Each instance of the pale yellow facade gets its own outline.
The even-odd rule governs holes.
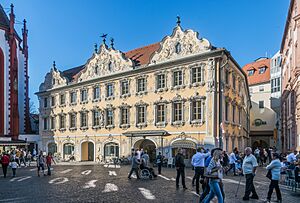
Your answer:
[[[173,157],[178,148],[183,148],[188,162],[197,147],[202,146],[209,148],[220,145],[229,152],[235,147],[242,149],[248,144],[249,134],[249,113],[251,105],[246,77],[227,50],[214,48],[205,38],[199,39],[197,33],[191,30],[183,30],[178,24],[174,29],[172,35],[165,37],[160,43],[160,48],[152,54],[148,64],[136,66],[130,58],[126,58],[123,53],[113,48],[108,48],[104,43],[100,46],[99,51],[91,57],[72,82],[54,67],[46,76],[37,94],[40,102],[40,132],[43,142],[43,150],[50,151],[56,151],[66,160],[72,153],[77,161],[97,161],[116,157],[129,156],[132,148],[142,148],[148,152],[152,160],[158,151],[162,152],[165,157]],[[95,99],[95,88],[100,88],[100,98]],[[219,100],[222,100],[222,119],[219,120],[220,112]],[[61,95],[65,95],[65,104],[61,103]],[[219,84],[219,77],[221,77],[221,88]],[[70,103],[73,96],[74,103]]]

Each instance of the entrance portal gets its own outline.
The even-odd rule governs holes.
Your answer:
[[[156,146],[154,142],[148,139],[141,139],[143,140],[139,140],[134,144],[134,148],[137,149],[142,149],[148,153],[150,162],[153,162],[156,158]]]
[[[81,161],[94,161],[94,144],[92,142],[86,141],[81,144]]]
[[[268,148],[269,147],[266,141],[262,140],[258,140],[254,141],[254,142],[252,146],[252,149],[256,149],[257,147],[260,148],[260,147],[263,148]]]
[[[63,158],[66,159],[70,158],[71,155],[74,155],[74,144],[70,143],[67,143],[63,145]]]

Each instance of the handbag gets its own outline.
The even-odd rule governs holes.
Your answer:
[[[268,170],[267,174],[266,175],[267,178],[271,180],[272,180],[272,175],[271,170]]]

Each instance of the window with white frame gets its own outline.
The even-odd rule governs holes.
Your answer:
[[[126,81],[122,81],[121,84],[121,95],[125,95],[129,94],[129,83],[126,79]]]
[[[176,71],[174,71],[173,74],[173,86],[179,86],[183,85],[183,72],[180,70]]]
[[[106,125],[108,126],[112,126],[114,123],[113,114],[113,110],[111,109],[107,109],[106,112]]]
[[[262,74],[266,72],[266,66],[262,67],[260,67],[259,70],[259,74]]]
[[[165,104],[161,103],[163,104],[157,104],[156,109],[156,123],[161,123],[166,122],[166,109]]]
[[[145,92],[146,90],[146,78],[138,78],[137,81],[137,92],[140,93],[141,92]]]
[[[194,121],[201,121],[202,119],[202,115],[203,117],[202,113],[203,109],[202,108],[202,101],[200,100],[193,100],[191,103],[192,111],[192,113],[191,111],[192,116],[191,120]]]
[[[93,88],[93,99],[96,100],[100,99],[100,88],[101,87],[97,86]]]
[[[129,124],[129,108],[127,107],[123,107],[121,108],[120,109],[121,116],[121,120],[120,124],[123,125]]]
[[[271,93],[278,92],[280,91],[280,78],[275,78],[271,80]]]
[[[65,94],[61,94],[60,97],[60,105],[64,105],[65,103]]]
[[[43,128],[44,130],[48,130],[48,118],[44,118],[43,121]]]
[[[84,89],[82,90],[81,91],[81,102],[83,102],[87,101],[87,91],[88,90]]]
[[[82,128],[87,127],[88,118],[88,114],[85,110],[84,112],[81,112],[80,115],[81,118],[80,121],[81,119],[80,124],[81,129]]]
[[[65,129],[66,127],[66,118],[64,114],[61,114],[59,117],[59,122],[60,126],[59,124],[60,129]]]
[[[56,105],[56,103],[55,96],[52,96],[51,99],[51,105],[52,107]]]
[[[146,106],[137,106],[137,124],[142,124],[146,122]]]
[[[56,120],[54,116],[53,115],[50,119],[50,126],[51,130],[55,129],[55,124]]]
[[[180,102],[174,102],[173,105],[173,121],[175,122],[179,122],[183,121],[183,104],[180,100]]]
[[[202,67],[193,67],[191,70],[192,78],[191,76],[192,82],[191,82],[192,84],[202,82]]]
[[[47,108],[48,106],[48,98],[46,96],[44,99],[44,108]]]
[[[71,113],[69,116],[70,122],[70,128],[76,128],[76,114],[75,113]]]
[[[100,126],[100,117],[101,115],[99,110],[97,109],[93,111],[93,126]]]
[[[113,95],[113,84],[109,83],[110,84],[106,84],[106,97],[112,97]]]
[[[155,77],[157,77],[157,82],[156,80],[157,84],[156,87],[158,88],[156,89],[161,89],[166,87],[166,78],[165,74],[159,74]]]
[[[75,91],[71,92],[70,93],[70,102],[71,104],[75,104],[76,103],[77,95]]]

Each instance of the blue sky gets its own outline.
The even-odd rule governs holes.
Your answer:
[[[50,69],[54,59],[60,70],[68,69],[85,63],[92,54],[94,43],[101,43],[100,34],[106,33],[115,39],[115,48],[125,52],[132,49],[160,41],[165,35],[169,35],[176,24],[176,16],[180,14],[182,21],[181,25],[185,29],[192,29],[199,32],[200,37],[206,37],[215,47],[224,47],[229,50],[238,63],[242,66],[262,56],[271,56],[279,50],[285,24],[289,4],[289,0],[196,0],[192,1],[186,0],[182,1],[136,0],[116,0],[112,1],[88,0],[81,1],[77,0],[53,0],[49,1],[33,0],[1,0],[3,8],[9,8],[10,3],[14,4],[17,21],[27,20],[29,32],[29,58],[30,92],[31,101],[35,102],[35,106],[38,107],[38,101],[34,93],[38,91],[39,84],[43,81],[45,75]],[[17,24],[16,29],[21,33],[22,25]]]

